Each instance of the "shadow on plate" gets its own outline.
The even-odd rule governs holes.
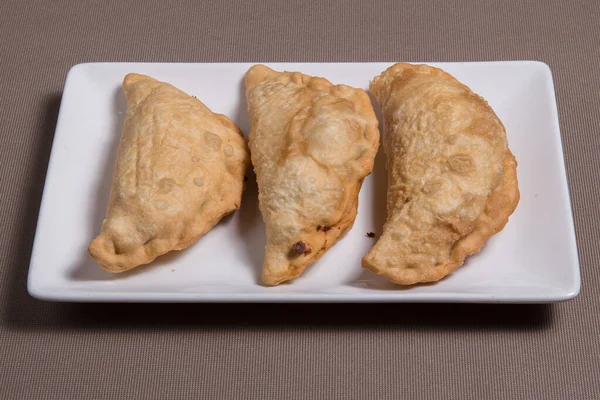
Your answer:
[[[417,286],[432,286],[436,283],[425,283],[417,285],[407,286],[398,285],[386,278],[364,269],[362,269],[357,276],[345,284],[348,286],[360,288],[374,289],[378,290],[399,292],[400,291],[406,291]]]
[[[373,206],[372,213],[373,225],[375,229],[375,236],[372,240],[374,245],[383,232],[383,227],[385,223],[386,215],[387,182],[386,157],[382,146],[380,146],[374,162],[374,166],[372,174],[372,185],[374,193],[373,198]]]
[[[394,284],[393,282],[383,276],[374,273],[365,269],[361,269],[357,275],[346,282],[345,285],[353,287],[392,291],[408,291],[415,287],[420,287],[435,286],[437,282],[440,282],[450,277],[458,271],[466,268],[470,268],[470,264],[478,265],[477,258],[481,257],[481,251],[466,258],[464,262],[456,271],[443,277],[440,281],[421,283],[414,285],[406,286]],[[495,241],[494,237],[492,237],[487,241]]]
[[[266,228],[259,210],[258,199],[258,188],[255,174],[251,165],[246,172],[246,186],[243,195],[240,210],[236,211],[239,215],[239,223],[237,228],[240,236],[244,238],[244,244],[247,260],[247,264],[251,266],[257,284],[262,284],[262,267],[266,242]],[[247,108],[244,80],[240,81],[238,97],[240,100],[235,115],[231,116],[235,122],[244,133],[246,140],[248,139],[250,128],[250,123]]]
[[[262,267],[266,243],[266,228],[259,210],[258,201],[258,189],[255,175],[251,166],[247,172],[246,188],[243,194],[241,206],[237,213],[239,213],[239,223],[237,228],[240,236],[244,238],[243,244],[246,254],[246,264],[251,266],[257,284],[262,284]]]
[[[108,281],[122,279],[126,278],[155,269],[168,268],[176,263],[177,259],[180,258],[187,249],[187,248],[180,251],[172,251],[157,258],[150,264],[140,266],[124,272],[118,273],[110,273],[104,270],[100,265],[96,263],[85,250],[81,256],[80,261],[68,273],[68,279],[75,281]]]

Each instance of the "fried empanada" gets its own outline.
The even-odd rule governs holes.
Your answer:
[[[252,127],[249,141],[253,165],[256,173],[259,191],[259,206],[266,225],[267,244],[263,267],[263,282],[268,285],[275,285],[298,276],[311,264],[323,255],[353,224],[357,213],[358,195],[363,180],[372,170],[379,139],[378,122],[366,91],[343,85],[333,85],[324,78],[314,77],[295,72],[278,72],[262,65],[255,65],[247,72],[245,80],[249,111]]]
[[[89,245],[89,254],[109,272],[121,272],[152,261],[158,256],[173,250],[180,250],[189,246],[207,232],[225,215],[239,208],[243,189],[244,175],[250,161],[247,145],[239,128],[226,116],[214,113],[200,101],[170,85],[140,74],[128,74],[123,81],[123,88],[128,104],[127,112],[118,150],[107,214],[100,233]]]
[[[463,264],[465,257],[478,251],[489,237],[503,229],[519,200],[516,171],[517,163],[507,144],[505,128],[487,102],[444,71],[424,65],[396,64],[374,79],[369,88],[382,108],[385,132],[383,142],[387,160],[388,176],[387,217],[381,237],[362,261],[363,267],[384,276],[397,283],[405,285],[439,280]]]

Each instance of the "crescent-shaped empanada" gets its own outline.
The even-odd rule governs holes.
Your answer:
[[[247,72],[245,80],[249,112],[252,126],[249,143],[259,190],[259,206],[266,225],[267,244],[263,267],[263,282],[268,285],[275,285],[298,276],[311,264],[323,255],[353,224],[357,213],[358,195],[363,180],[372,170],[379,139],[378,122],[366,91],[343,85],[333,85],[324,78],[313,77],[296,72],[278,72],[262,65],[256,65]]]
[[[170,85],[140,74],[129,74],[124,78],[123,87],[128,107],[117,156],[107,214],[100,233],[89,245],[89,254],[109,272],[121,272],[152,261],[159,255],[188,247],[207,232],[225,215],[239,208],[243,189],[244,174],[249,164],[249,151],[240,129],[227,117],[214,113],[201,102]]]
[[[478,251],[489,237],[503,229],[519,200],[515,158],[508,148],[504,126],[486,101],[444,71],[424,65],[396,64],[374,79],[369,88],[381,107],[384,120],[384,149],[387,156],[388,177],[387,216],[382,235],[372,249],[362,260],[363,267],[401,284],[437,281],[453,271],[463,264],[465,257]]]

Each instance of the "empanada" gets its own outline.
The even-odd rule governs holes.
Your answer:
[[[372,249],[362,260],[363,267],[401,284],[437,281],[463,264],[465,257],[478,251],[489,237],[503,229],[519,200],[515,158],[508,148],[504,126],[486,101],[444,71],[424,65],[396,64],[374,79],[369,88],[381,107],[384,121],[384,149],[387,156],[388,179],[387,216],[382,235]]]
[[[298,276],[311,264],[323,255],[353,224],[357,213],[358,195],[363,180],[372,170],[379,139],[378,122],[366,91],[343,85],[333,85],[324,78],[313,77],[296,72],[278,72],[262,65],[256,65],[247,72],[245,80],[249,111],[252,126],[249,143],[259,190],[259,206],[266,225],[267,244],[263,267],[263,282],[268,285],[275,285]]]
[[[188,247],[207,232],[225,215],[240,207],[244,176],[250,161],[248,148],[239,128],[226,116],[214,113],[201,102],[170,85],[140,74],[128,74],[122,83],[128,107],[117,156],[107,214],[100,234],[89,244],[89,254],[109,272],[121,272],[152,261],[159,255]]]

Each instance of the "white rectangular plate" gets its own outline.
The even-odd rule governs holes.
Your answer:
[[[265,287],[260,284],[260,273],[265,241],[265,229],[257,204],[257,191],[254,176],[250,176],[240,211],[225,219],[190,248],[161,257],[151,264],[120,275],[108,274],[87,255],[87,244],[98,233],[104,216],[111,184],[112,170],[126,107],[121,88],[122,79],[129,72],[142,73],[167,82],[200,99],[214,111],[231,117],[247,135],[250,129],[244,96],[243,75],[252,64],[191,64],[115,63],[80,64],[73,67],[67,77],[41,206],[28,279],[29,294],[40,299],[76,301],[163,301],[358,302],[380,301],[401,302],[550,302],[569,299],[577,295],[580,288],[579,266],[551,72],[546,64],[530,61],[511,62],[431,63],[453,75],[487,100],[506,126],[509,144],[519,163],[518,172],[521,200],[505,229],[490,239],[479,254],[471,257],[455,273],[438,283],[407,288],[396,286],[384,279],[361,269],[360,260],[377,240],[366,236],[367,232],[381,233],[384,220],[386,180],[385,157],[380,149],[374,171],[365,181],[360,194],[358,216],[352,230],[297,280],[277,287]],[[333,82],[367,89],[370,80],[392,63],[269,63],[276,70],[298,71],[327,78]]]

